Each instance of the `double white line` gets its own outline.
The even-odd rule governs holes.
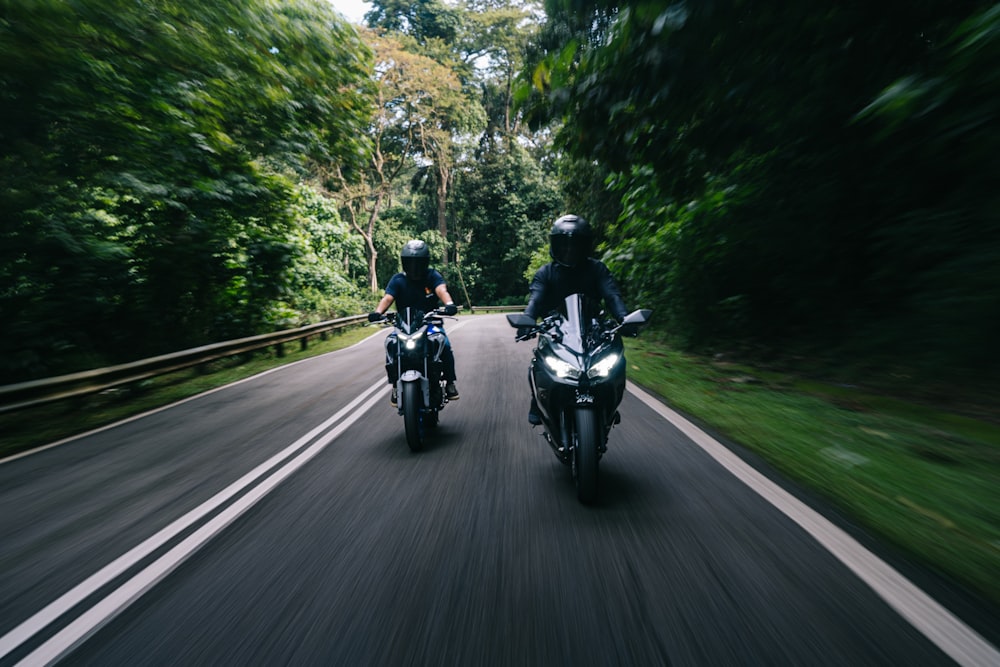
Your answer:
[[[217,494],[92,575],[0,638],[0,659],[6,657],[60,617],[185,531],[193,527],[221,507],[225,508],[191,534],[96,603],[21,660],[17,665],[44,665],[53,663],[66,655],[144,594],[298,469],[318,454],[381,399],[387,384],[381,379],[331,417],[289,446]]]

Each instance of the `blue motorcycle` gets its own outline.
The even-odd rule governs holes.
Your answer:
[[[448,343],[443,326],[443,309],[437,309],[427,312],[412,308],[405,308],[400,311],[387,313],[385,318],[395,329],[385,340],[387,364],[396,363],[396,388],[398,414],[403,416],[407,443],[412,452],[422,449],[426,433],[437,426],[440,412],[448,402],[444,387],[442,356]]]

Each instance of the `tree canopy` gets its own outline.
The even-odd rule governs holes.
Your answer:
[[[311,158],[356,162],[362,155],[368,108],[362,90],[368,74],[367,47],[322,1],[306,0],[278,3],[261,0],[209,3],[132,3],[108,0],[73,3],[42,0],[30,3],[5,3],[0,30],[0,95],[4,116],[0,129],[0,311],[12,315],[2,333],[4,376],[13,379],[217,340],[284,324],[297,296],[291,288],[302,235],[294,214],[297,174]]]
[[[653,307],[679,338],[693,344],[751,343],[774,349],[836,350],[840,354],[889,357],[904,364],[977,368],[1000,332],[1000,242],[994,190],[983,182],[995,173],[997,102],[997,8],[986,2],[847,3],[823,2],[780,7],[736,0],[708,3],[642,1],[623,3],[549,1],[549,17],[522,97],[535,123],[560,122],[558,147],[618,194],[619,210],[592,207],[608,231],[606,254],[636,300]]]
[[[740,0],[705,3],[653,0],[441,1],[374,0],[363,30],[344,23],[324,0],[223,0],[216,2],[4,2],[0,33],[0,310],[5,315],[0,370],[9,381],[65,372],[366,309],[398,266],[398,251],[407,238],[425,238],[456,294],[471,304],[524,302],[531,269],[545,259],[547,226],[562,212],[582,214],[599,230],[601,254],[624,285],[630,305],[654,308],[656,325],[684,346],[861,360],[865,364],[970,374],[997,371],[990,343],[1000,337],[1000,222],[995,181],[1000,108],[1000,8],[984,1],[859,3],[827,0],[782,7]]]

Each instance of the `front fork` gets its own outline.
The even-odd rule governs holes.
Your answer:
[[[559,411],[558,420],[558,433],[550,434],[547,429],[543,430],[543,436],[558,457],[563,463],[572,464],[577,441],[576,424],[576,409],[590,409],[588,408],[578,408],[574,406]],[[607,451],[608,429],[603,426],[604,418],[600,413],[595,411],[597,432],[594,436],[598,444],[598,456],[602,456]]]
[[[418,370],[409,370],[400,373],[397,383],[398,409],[398,414],[402,415],[404,406],[402,397],[405,395],[403,388],[405,383],[416,382],[420,382],[421,394],[423,401],[422,410],[426,410],[430,404],[430,383],[425,374],[421,374]]]
[[[560,411],[559,420],[561,446],[570,456],[576,444],[576,410],[592,410],[596,418],[595,425],[597,432],[594,436],[598,444],[598,454],[603,455],[606,451],[610,429],[607,425],[607,420],[602,410],[588,407],[580,407],[574,406]]]
[[[613,419],[609,422],[604,410],[595,404],[596,397],[584,388],[582,393],[578,387],[574,392],[574,402],[555,409],[555,415],[547,404],[544,408],[538,398],[538,392],[533,373],[533,369],[529,367],[529,383],[533,399],[543,409],[543,414],[555,420],[554,427],[555,433],[550,433],[548,428],[543,429],[543,435],[558,457],[566,463],[571,462],[576,440],[576,424],[575,413],[577,409],[594,409],[597,432],[595,436],[598,443],[598,452],[601,456],[606,452],[610,426],[618,422]]]
[[[425,355],[422,359],[424,368],[422,373],[417,370],[403,370],[402,355],[396,349],[395,358],[397,379],[396,384],[398,401],[397,402],[397,413],[403,415],[403,398],[404,394],[403,387],[404,383],[420,381],[421,395],[423,399],[421,409],[428,410],[435,403],[430,381],[432,365],[438,365],[438,361]]]

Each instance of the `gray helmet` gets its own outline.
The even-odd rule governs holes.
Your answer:
[[[401,262],[403,271],[407,277],[412,280],[419,280],[424,278],[429,267],[430,255],[427,244],[421,240],[410,240],[404,246],[401,252]]]
[[[584,218],[569,213],[557,219],[554,223],[550,232],[550,255],[556,263],[569,267],[574,267],[586,260],[593,248],[593,234],[589,224]]]

